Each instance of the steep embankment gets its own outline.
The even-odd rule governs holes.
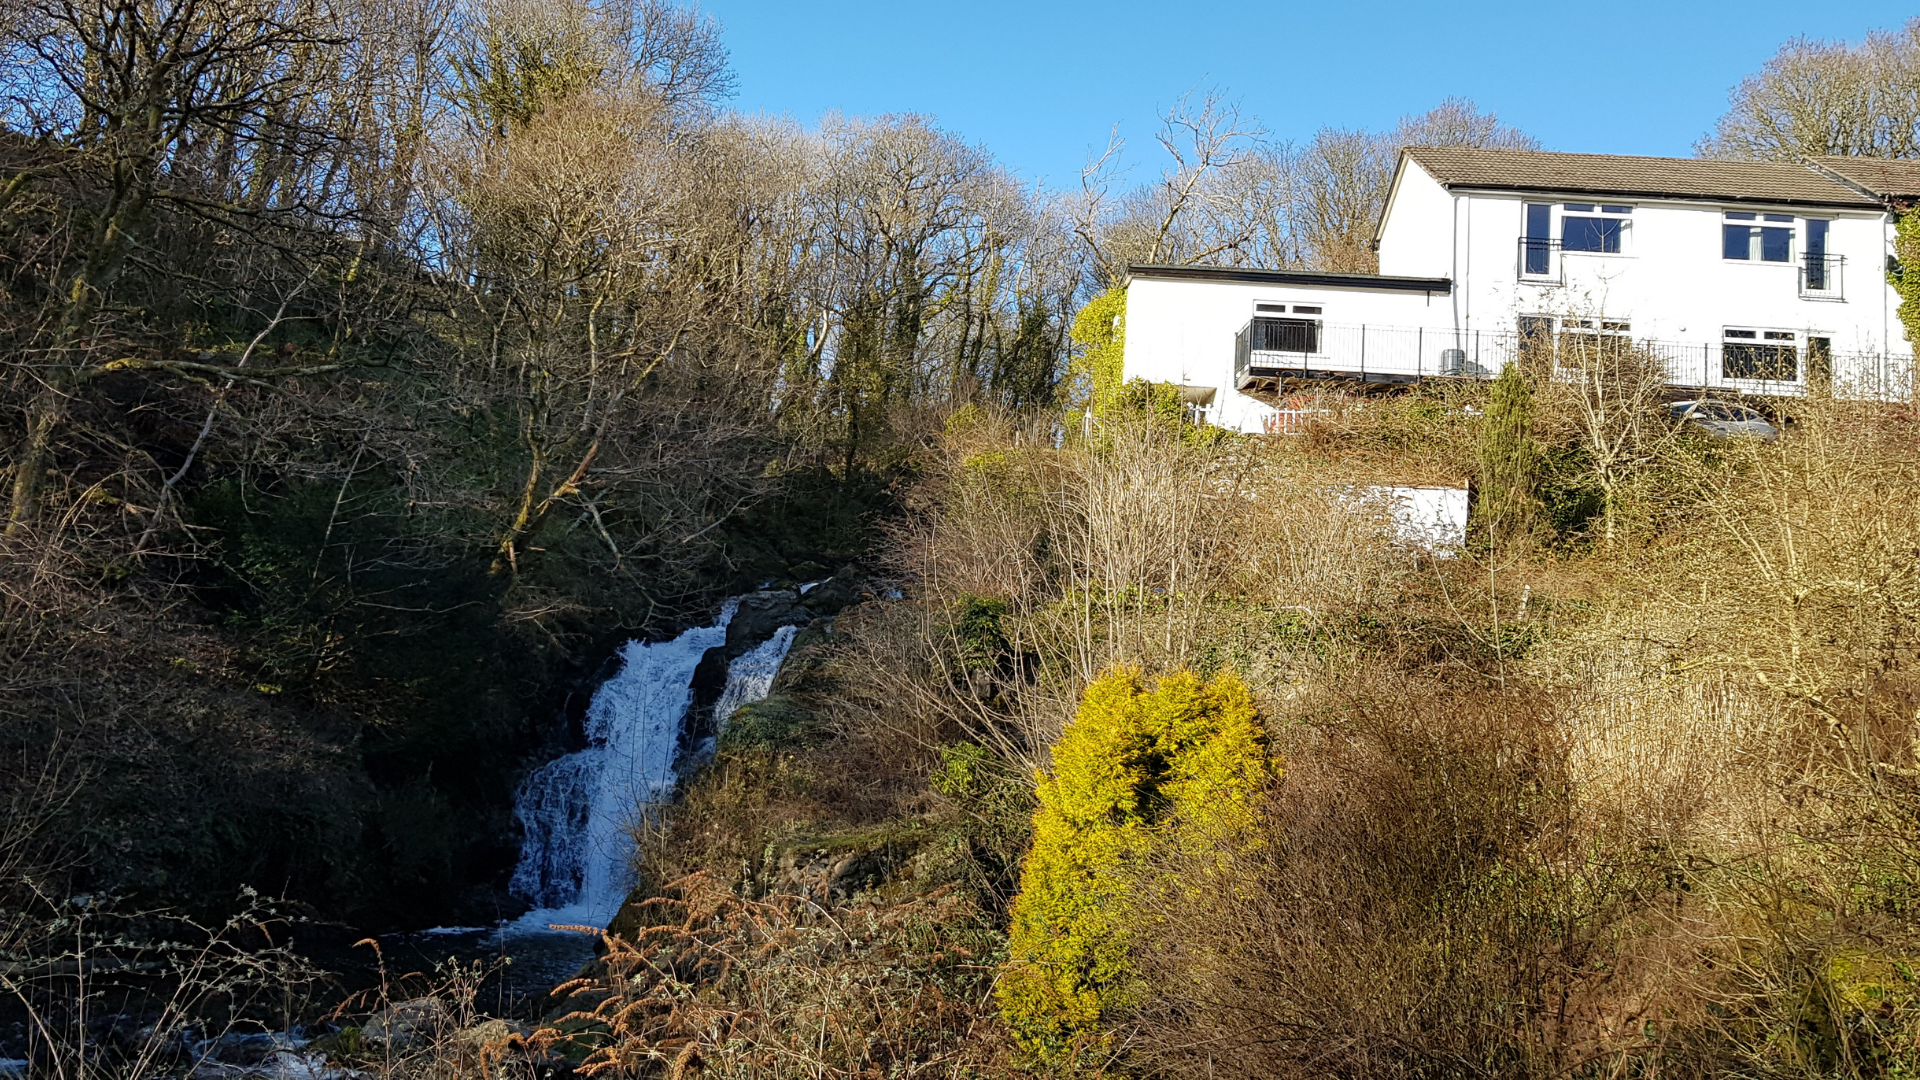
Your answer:
[[[607,660],[626,639],[677,633],[676,612],[794,573],[818,575],[865,553],[871,525],[887,512],[886,477],[849,485],[824,474],[790,476],[714,531],[714,555],[689,578],[658,591],[681,598],[671,611],[651,606],[643,593],[601,587],[606,605],[542,612],[568,587],[566,563],[529,563],[518,576],[489,574],[485,549],[444,537],[421,539],[404,513],[368,510],[394,501],[383,488],[213,486],[188,495],[203,561],[106,568],[60,619],[12,628],[16,671],[31,669],[35,683],[14,686],[8,701],[22,708],[43,697],[59,706],[25,711],[3,730],[15,762],[55,761],[31,804],[54,811],[39,835],[57,841],[68,890],[120,893],[206,911],[230,905],[244,886],[303,902],[315,913],[369,930],[491,922],[525,907],[506,890],[522,844],[512,797],[528,769],[578,747],[585,709]]]

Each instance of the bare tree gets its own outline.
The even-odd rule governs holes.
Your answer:
[[[1269,254],[1284,202],[1285,172],[1275,151],[1264,143],[1265,130],[1216,90],[1186,94],[1166,111],[1154,138],[1168,159],[1158,180],[1116,197],[1111,191],[1125,145],[1115,132],[1103,154],[1084,170],[1077,232],[1093,251],[1102,277],[1116,281],[1128,263],[1244,263]]]
[[[1859,46],[1800,38],[1789,40],[1759,71],[1742,79],[1730,95],[1730,108],[1695,148],[1701,156],[1795,162],[1800,156],[1826,154],[1902,158],[1920,155],[1920,20],[1913,20],[1900,31],[1870,33]]]
[[[1269,143],[1262,127],[1216,93],[1185,97],[1167,112],[1157,139],[1170,160],[1157,181],[1121,195],[1112,194],[1125,146],[1115,133],[1102,154],[1084,169],[1075,230],[1094,253],[1101,278],[1115,281],[1128,262],[1206,263],[1220,265],[1302,266],[1331,271],[1372,272],[1378,263],[1370,245],[1400,150],[1414,145],[1536,149],[1539,143],[1464,99],[1450,98],[1425,114],[1404,116],[1390,133],[1322,128],[1304,148]]]
[[[1538,141],[1513,128],[1501,125],[1493,113],[1480,113],[1471,101],[1452,97],[1422,115],[1402,117],[1391,133],[1379,134],[1356,130],[1323,129],[1293,158],[1295,203],[1293,218],[1306,261],[1316,269],[1351,272],[1372,272],[1378,267],[1371,237],[1382,213],[1400,152],[1407,147],[1418,146],[1537,150]]]

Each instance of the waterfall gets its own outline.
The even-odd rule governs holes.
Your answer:
[[[521,786],[514,810],[526,836],[510,888],[537,905],[509,929],[539,932],[552,925],[606,926],[633,887],[632,832],[651,807],[671,799],[677,782],[676,762],[692,696],[692,678],[707,651],[724,645],[738,601],[728,601],[715,625],[688,630],[671,641],[651,644],[631,640],[619,651],[620,669],[597,688],[586,713],[587,747],[535,769]],[[783,625],[769,640],[735,658],[728,666],[726,683],[714,713],[719,724],[736,708],[766,695],[799,628]],[[710,742],[695,753],[711,753]]]
[[[650,644],[632,640],[620,649],[620,669],[597,688],[586,714],[587,748],[552,761],[527,776],[514,808],[526,836],[510,888],[537,905],[517,925],[536,930],[554,924],[606,926],[632,887],[632,830],[648,806],[671,798],[677,776],[674,768],[684,719],[691,701],[691,679],[706,650],[723,645],[736,604],[730,600],[713,626],[690,629],[669,642]]]
[[[727,681],[714,709],[714,737],[703,741],[697,756],[704,759],[711,756],[728,720],[739,707],[766,697],[800,628],[790,625],[779,627],[767,641],[734,659],[729,665]]]

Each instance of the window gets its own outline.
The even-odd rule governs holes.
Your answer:
[[[1622,238],[1630,221],[1631,207],[1618,205],[1574,204],[1563,204],[1562,229],[1562,249],[1569,252],[1619,253],[1622,249]]]
[[[1809,336],[1806,341],[1807,373],[1808,381],[1817,387],[1824,389],[1831,389],[1833,364],[1831,338],[1824,336]]]
[[[1798,377],[1799,362],[1798,335],[1792,331],[1736,328],[1726,328],[1723,335],[1722,358],[1722,378],[1794,382]]]
[[[1281,313],[1285,313],[1287,309],[1284,304],[1257,303],[1255,307],[1256,314]]]
[[[1525,204],[1525,234],[1522,245],[1523,274],[1536,277],[1549,275],[1551,269],[1552,244],[1550,219],[1551,205],[1542,203]]]
[[[1313,314],[1317,315],[1322,313],[1322,307],[1318,306],[1295,305],[1293,309],[1296,314]]]
[[[1568,318],[1561,320],[1560,347],[1561,366],[1566,367],[1583,367],[1592,360],[1621,355],[1631,346],[1629,321]]]
[[[1276,318],[1256,318],[1253,324],[1252,351],[1268,352],[1318,353],[1320,322],[1312,320]]]
[[[1750,212],[1726,212],[1723,227],[1723,257],[1732,260],[1776,262],[1784,263],[1792,261],[1793,237],[1793,219],[1791,215],[1765,214]]]
[[[1828,260],[1828,236],[1831,222],[1823,219],[1806,219],[1805,257],[1805,288],[1812,292],[1840,291],[1837,279],[1837,263]]]

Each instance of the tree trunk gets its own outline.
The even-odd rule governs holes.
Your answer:
[[[50,383],[40,390],[29,405],[27,431],[16,457],[8,518],[4,533],[7,539],[18,537],[31,527],[38,517],[41,486],[48,466],[53,434],[65,410],[66,396],[57,385]]]

